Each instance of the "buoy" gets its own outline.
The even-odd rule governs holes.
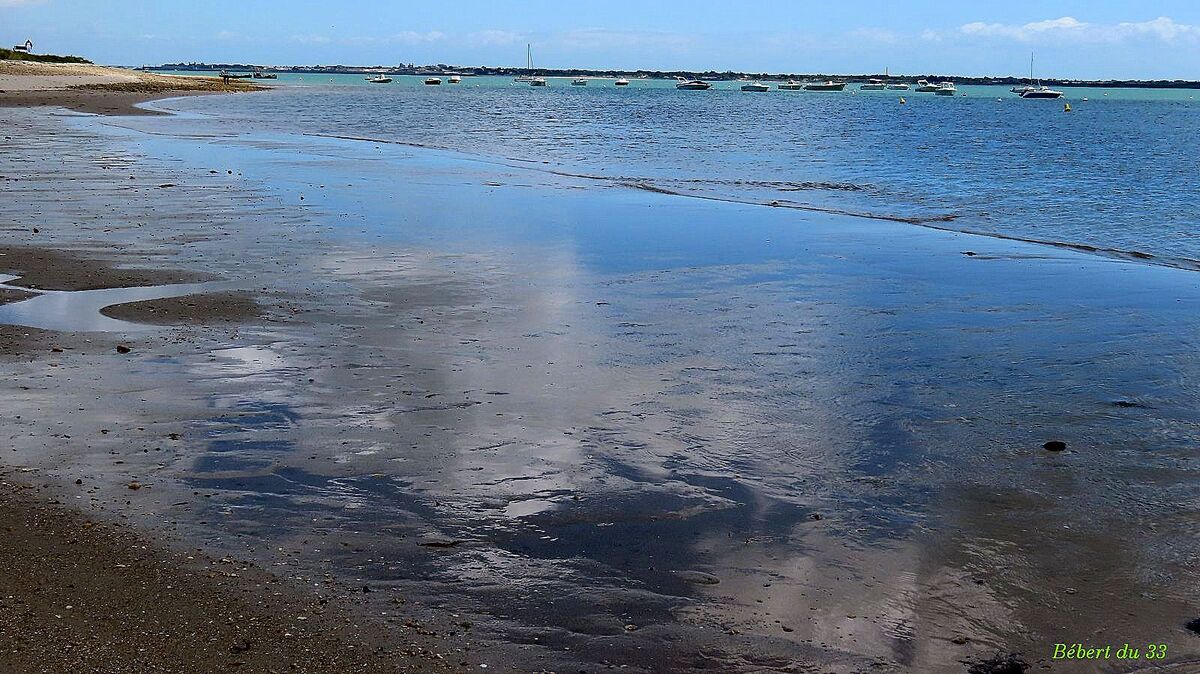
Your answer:
[[[1064,112],[1071,112],[1071,107],[1069,103],[1064,104]]]
[[[904,97],[900,97],[899,99],[899,103],[902,104],[906,104],[906,100]]]

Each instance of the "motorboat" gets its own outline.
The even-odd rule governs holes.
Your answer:
[[[628,86],[630,83],[629,79],[621,78],[615,81],[615,86]]]
[[[277,79],[277,73],[265,73],[262,71],[256,71],[252,74],[254,79]]]
[[[540,77],[533,77],[529,79],[529,85],[533,87],[544,87],[548,86],[547,80],[545,78],[538,76]]]
[[[842,82],[840,83],[829,80],[829,81],[813,83],[806,83],[803,87],[805,91],[843,91],[847,83]]]
[[[379,84],[384,84],[393,82],[393,79],[384,74],[380,74],[373,77],[364,78],[367,82]]]
[[[795,80],[789,79],[787,82],[777,85],[777,88],[781,90],[799,90],[803,89],[803,84]]]
[[[937,92],[940,85],[935,83],[932,83],[924,79],[920,79],[917,83],[916,92],[923,93],[930,93]]]
[[[571,86],[587,86],[588,80],[584,78],[576,78],[571,81]]]
[[[456,84],[461,83],[462,79],[461,75],[451,75],[448,79],[448,84]]]
[[[766,92],[770,89],[769,85],[756,81],[748,83],[741,86],[741,91],[746,92]]]
[[[864,91],[881,91],[887,88],[886,84],[883,80],[877,79],[869,79],[868,82],[859,86],[859,90]]]
[[[237,73],[232,73],[225,71],[221,71],[219,76],[224,79],[249,79],[254,76],[250,73],[239,74]]]
[[[934,93],[940,96],[955,96],[958,92],[954,83],[952,82],[944,82],[939,84]]]
[[[424,80],[424,85],[442,85],[442,80],[438,77],[429,77]]]
[[[698,79],[688,79],[680,77],[675,88],[682,90],[706,90],[711,88],[711,84]]]
[[[1045,85],[1041,85],[1040,81],[1035,80],[1034,75],[1034,54],[1031,52],[1030,65],[1030,85],[1022,87],[1013,87],[1011,91],[1024,99],[1059,99],[1064,95],[1062,91],[1054,90]]]
[[[889,83],[886,88],[889,90],[899,90],[906,91],[910,89],[910,85],[907,83]]]

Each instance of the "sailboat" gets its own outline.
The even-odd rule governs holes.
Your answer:
[[[527,43],[527,56],[526,69],[527,73],[514,78],[513,82],[522,83],[532,83],[535,79],[532,74],[528,74],[533,70],[533,65],[531,49],[531,45]]]
[[[1030,85],[1023,87],[1014,87],[1010,90],[1024,99],[1057,99],[1063,96],[1063,92],[1051,89],[1047,86],[1041,85],[1040,81],[1037,81],[1037,86],[1032,85],[1035,81],[1034,74],[1034,55],[1031,51],[1030,68]]]

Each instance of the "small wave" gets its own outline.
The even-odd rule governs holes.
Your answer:
[[[905,216],[799,203],[786,200],[759,201],[666,187],[661,182],[684,185],[697,184],[771,188],[781,191],[820,190],[867,191],[871,187],[852,183],[697,179],[645,178],[597,175],[529,165],[537,160],[510,158],[499,159],[475,155],[476,159],[515,168],[510,162],[520,162],[523,169],[537,171],[552,175],[597,181],[659,194],[729,203],[789,209],[909,224],[942,231],[1039,245],[1193,271],[1200,271],[1200,260],[1183,257],[1160,256],[1144,251],[1036,238],[946,225],[959,219],[960,215],[948,213],[923,216]],[[414,142],[332,134],[308,133],[303,135],[363,142],[383,143],[418,148],[461,152],[452,148]]]

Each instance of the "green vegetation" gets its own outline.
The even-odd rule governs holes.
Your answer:
[[[75,56],[63,56],[40,54],[31,54],[13,51],[9,49],[0,48],[0,60],[16,60],[52,63],[87,64],[91,64],[91,61]]]

